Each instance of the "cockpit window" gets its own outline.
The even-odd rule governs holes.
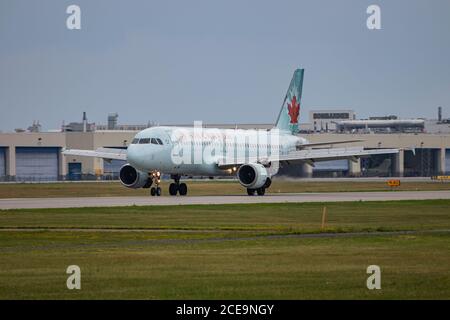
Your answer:
[[[148,144],[163,145],[163,143],[161,139],[157,138],[139,138],[141,139],[136,138],[132,140],[132,144]]]
[[[143,138],[139,140],[139,144],[146,144],[150,143],[150,138]]]

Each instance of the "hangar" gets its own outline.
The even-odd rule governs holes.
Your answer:
[[[65,145],[65,137],[59,133],[52,133],[48,132],[38,133],[22,132],[24,133],[0,133],[0,179],[4,181],[53,181],[62,179],[64,166],[63,163],[63,158],[60,151]]]
[[[0,134],[0,181],[43,181],[66,180],[96,179],[117,180],[119,168],[125,163],[119,160],[109,162],[97,159],[78,157],[63,157],[60,152],[63,148],[94,149],[101,147],[125,148],[138,131],[98,131],[94,132],[11,133]],[[354,134],[316,133],[302,135],[312,142],[318,142],[338,140],[362,139],[364,147],[369,149],[382,148],[406,148],[397,155],[380,155],[353,161],[343,160],[317,163],[312,166],[306,164],[299,166],[282,168],[280,173],[291,176],[308,177],[374,176],[427,176],[450,173],[450,134]],[[408,149],[414,147],[414,151]]]
[[[353,132],[332,130],[333,127],[340,128],[337,122],[334,127],[326,124],[318,126],[313,119],[325,121],[329,118],[335,120],[345,117],[354,118],[354,111],[347,110],[336,110],[337,116],[328,110],[324,112],[310,112],[312,123],[299,124],[303,131],[301,135],[313,143],[317,142],[347,140],[365,140],[361,143],[348,144],[348,146],[363,145],[366,149],[387,148],[403,148],[398,155],[379,155],[368,158],[360,159],[319,162],[312,165],[306,164],[281,168],[279,174],[300,177],[314,177],[405,176],[429,176],[450,173],[450,124],[445,121],[429,120],[425,121],[424,132],[398,132],[365,130]],[[84,114],[83,123],[71,123],[57,132],[32,132],[28,131],[9,133],[0,133],[0,181],[42,181],[99,179],[106,180],[114,180],[118,178],[118,172],[124,161],[117,160],[107,161],[100,159],[81,157],[63,157],[60,152],[63,148],[86,149],[94,150],[101,147],[126,149],[137,132],[152,125],[117,125],[117,115],[113,121],[108,121],[108,126],[89,124]],[[239,125],[209,124],[204,127],[255,129],[269,129],[273,124],[243,124]]]

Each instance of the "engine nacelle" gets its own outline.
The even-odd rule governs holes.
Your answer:
[[[241,166],[237,172],[237,176],[241,185],[247,188],[252,189],[257,189],[263,187],[265,187],[268,180],[270,181],[267,170],[264,166],[260,164],[253,163],[251,164],[246,164]]]
[[[148,173],[140,171],[136,169],[132,166],[128,164],[126,164],[121,167],[119,174],[119,177],[122,184],[129,188],[149,188],[153,181],[149,178]]]

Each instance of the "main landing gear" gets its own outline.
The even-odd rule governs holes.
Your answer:
[[[180,183],[180,175],[172,175],[171,178],[174,179],[174,183],[171,183],[169,186],[169,194],[172,196],[176,196],[178,192],[179,194],[179,195],[183,196],[187,194],[187,185],[184,183]]]
[[[259,196],[263,196],[265,193],[266,189],[270,187],[271,183],[271,178],[268,177],[265,182],[263,186],[259,188],[253,189],[255,188],[247,188],[247,193],[249,196],[253,196],[256,194]]]
[[[247,188],[247,194],[250,196],[254,196],[255,194],[255,193],[260,196],[264,195],[265,193],[265,188],[263,187],[256,189]]]
[[[156,187],[151,187],[150,192],[151,196],[161,196],[162,192],[161,187],[159,186],[161,181],[160,178],[161,175],[160,172],[152,172],[150,175],[150,180],[151,178],[154,184],[155,182]]]

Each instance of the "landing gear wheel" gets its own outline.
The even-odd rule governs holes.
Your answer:
[[[172,196],[176,196],[179,188],[177,184],[175,183],[171,183],[169,186],[169,194]]]
[[[180,195],[183,196],[187,194],[187,185],[185,183],[181,183],[180,185],[179,183],[178,190]]]
[[[250,196],[254,196],[255,194],[255,189],[253,189],[247,188],[247,194]]]
[[[146,186],[149,187],[154,183],[155,185],[155,187],[151,187],[150,192],[151,196],[161,196],[162,192],[162,191],[160,187],[161,177],[161,173],[158,171],[151,171],[153,172],[149,172],[149,182],[147,182]]]
[[[258,195],[261,196],[265,194],[265,188],[261,187],[262,188],[259,188],[256,190]]]

